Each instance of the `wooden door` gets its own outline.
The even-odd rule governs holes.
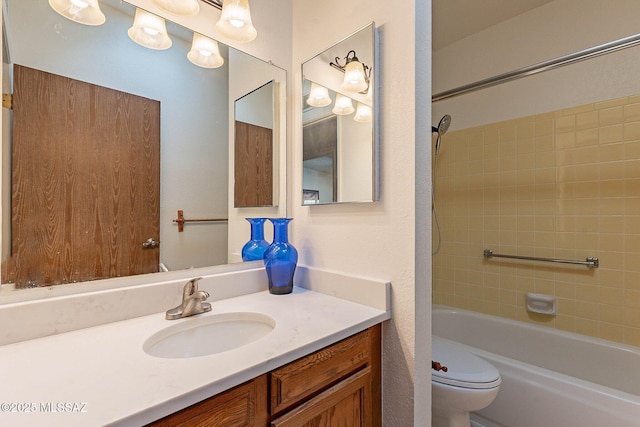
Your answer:
[[[262,127],[239,121],[235,121],[234,164],[234,208],[246,207],[273,206],[273,144],[272,129]]]
[[[12,255],[3,269],[3,281],[13,281],[19,286],[30,284],[47,285],[154,272],[158,271],[159,248],[144,249],[142,244],[149,238],[159,240],[160,102],[17,65],[14,70],[12,184]]]

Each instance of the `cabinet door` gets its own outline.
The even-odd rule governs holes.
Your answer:
[[[275,370],[271,374],[271,416],[277,416],[297,405],[305,399],[334,384],[366,366],[370,363],[372,348],[371,342],[373,333],[371,329],[353,336]]]
[[[282,416],[272,421],[271,427],[356,427],[372,426],[371,371],[370,366],[362,370],[344,380]]]
[[[175,413],[148,425],[154,427],[231,427],[268,426],[267,397],[267,378],[266,374],[248,382]]]

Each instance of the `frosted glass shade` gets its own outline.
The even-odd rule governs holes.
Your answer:
[[[335,104],[332,112],[337,115],[349,115],[355,111],[352,102],[351,98],[345,96],[337,93]]]
[[[198,0],[153,0],[152,2],[157,6],[162,9],[166,11],[175,15],[184,16],[193,16],[199,13],[200,9]]]
[[[341,89],[345,91],[361,92],[367,89],[368,85],[366,81],[363,64],[355,60],[353,60],[346,65],[345,70],[345,74]]]
[[[133,26],[128,30],[128,34],[131,39],[142,46],[158,50],[168,49],[173,44],[167,33],[165,21],[164,19],[138,8],[136,10]]]
[[[220,19],[216,24],[216,29],[218,33],[236,42],[249,42],[255,39],[257,35],[257,31],[253,25],[250,12],[250,8],[248,0],[224,0]]]
[[[372,120],[372,111],[371,107],[365,104],[359,103],[358,103],[355,116],[354,115],[354,120],[357,122],[365,123],[373,121]]]
[[[217,41],[202,35],[194,32],[193,37],[191,50],[188,52],[187,57],[189,61],[198,66],[206,68],[216,68],[221,66],[225,63],[220,53]]]
[[[105,16],[102,12],[100,8],[97,0],[49,0],[49,5],[58,13],[68,19],[81,24],[95,26],[103,24],[106,20]]]
[[[324,107],[330,105],[332,101],[329,95],[327,88],[317,84],[311,83],[310,93],[307,99],[307,104],[314,107]]]

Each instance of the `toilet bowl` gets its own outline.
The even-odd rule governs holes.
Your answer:
[[[486,407],[494,400],[497,395],[501,381],[500,375],[497,369],[486,361],[466,350],[459,344],[434,336],[432,336],[432,360],[446,367],[446,370],[437,370],[432,368],[432,427],[470,427],[470,412],[477,411]]]

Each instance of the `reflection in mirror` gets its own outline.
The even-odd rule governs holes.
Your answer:
[[[218,45],[224,63],[216,69],[194,65],[187,56],[192,44],[194,32],[166,20],[172,47],[165,50],[152,50],[134,43],[127,34],[137,7],[119,0],[101,0],[100,5],[107,21],[101,26],[87,26],[65,19],[40,0],[4,0],[6,13],[3,17],[6,35],[3,57],[4,93],[12,92],[14,69],[17,65],[67,79],[68,99],[59,100],[67,129],[78,131],[79,112],[94,110],[86,105],[77,104],[81,87],[87,83],[89,98],[96,106],[106,97],[91,95],[91,90],[110,90],[121,103],[109,116],[119,127],[117,132],[101,129],[106,120],[91,122],[86,126],[86,134],[73,137],[87,143],[80,150],[56,145],[53,138],[43,141],[49,151],[32,150],[29,161],[52,187],[39,189],[31,186],[29,169],[10,171],[11,153],[3,157],[3,283],[14,282],[18,288],[91,280],[160,270],[161,265],[172,270],[226,264],[245,241],[229,238],[232,219],[247,224],[238,212],[229,213],[229,147],[233,140],[231,99],[248,84],[255,88],[257,79],[264,83],[273,80],[284,88],[286,78],[285,71],[234,49]],[[135,135],[134,127],[122,123],[134,112],[147,112],[146,107],[132,107],[131,98],[158,104],[159,173],[145,173],[145,166],[133,157],[140,149],[115,148],[117,143]],[[152,186],[158,194],[142,191],[154,204],[152,208],[133,209],[134,189],[146,188],[154,176],[158,177]],[[15,152],[18,143],[11,140],[10,129],[16,130],[16,124],[7,120],[8,110],[3,110],[3,149],[5,153]],[[174,221],[178,210],[183,210],[185,218],[210,218],[224,221],[189,223],[180,234]],[[36,224],[39,228],[18,243],[15,239],[19,224]],[[151,270],[139,271],[134,263],[148,256],[154,252]],[[157,222],[156,231],[141,233],[137,223]],[[144,129],[154,123],[146,119],[131,119]],[[42,257],[43,263],[28,264],[34,253]],[[93,184],[108,182],[115,179],[107,190]],[[72,137],[57,130],[60,140],[69,141]],[[54,199],[63,201],[63,208],[51,206]],[[278,111],[277,125],[284,125],[284,116]],[[43,94],[48,94],[48,84],[39,85]],[[38,112],[41,120],[47,121],[46,110]],[[19,246],[29,247],[24,256],[20,256]],[[103,149],[113,148],[110,156],[103,156]],[[67,163],[72,154],[77,157],[77,163]],[[279,162],[274,162],[274,174],[279,173]],[[80,167],[71,164],[88,169],[89,175],[82,175]],[[89,268],[79,266],[83,259],[89,263]],[[77,244],[81,239],[86,244],[82,250]],[[20,103],[14,92],[14,106]],[[59,169],[61,174],[45,176]],[[286,206],[281,199],[273,203]],[[115,267],[124,262],[124,268]]]
[[[378,199],[377,135],[375,127],[375,51],[375,27],[372,23],[306,62],[302,65],[303,85],[303,205],[357,202],[372,202]]]
[[[277,181],[278,177],[273,173],[274,119],[274,90],[275,82],[270,82],[248,93],[235,101],[234,176],[234,208],[272,206],[277,197],[273,191],[278,189]]]

